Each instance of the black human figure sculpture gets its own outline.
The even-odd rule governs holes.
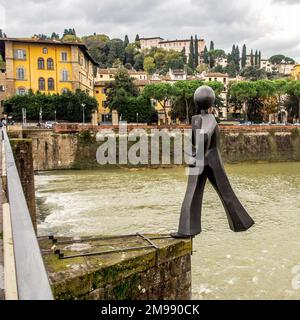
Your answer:
[[[201,233],[201,213],[204,190],[207,179],[210,181],[221,199],[228,218],[230,229],[235,232],[240,232],[248,230],[254,223],[236,196],[231,186],[225,171],[219,149],[220,131],[214,116],[208,113],[208,109],[214,106],[215,102],[215,95],[213,90],[207,86],[202,86],[195,91],[194,100],[197,111],[197,115],[192,118],[192,134],[193,148],[195,148],[197,130],[202,128],[204,136],[204,164],[198,168],[197,174],[189,175],[187,190],[182,207],[178,233],[171,233],[172,238],[186,238],[193,237]],[[197,156],[193,150],[193,162],[190,166],[190,173],[197,167],[196,162]]]

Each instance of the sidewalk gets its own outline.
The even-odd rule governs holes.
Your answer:
[[[3,256],[3,228],[2,206],[3,200],[2,181],[0,181],[0,300],[4,300],[4,275]],[[1,134],[0,141],[0,173],[2,177],[2,134]],[[0,134],[1,132],[1,130],[0,129]]]

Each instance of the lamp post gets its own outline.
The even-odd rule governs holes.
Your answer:
[[[137,125],[139,122],[139,113],[138,112],[136,113]]]
[[[57,113],[55,109],[54,114],[54,120],[56,124],[56,113]]]
[[[43,111],[41,107],[40,109],[39,116],[39,122],[41,126],[42,124],[42,115]]]
[[[85,124],[85,110],[86,104],[82,103],[81,105],[83,110],[83,124]]]

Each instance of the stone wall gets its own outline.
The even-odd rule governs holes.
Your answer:
[[[32,139],[10,139],[11,146],[14,154],[15,161],[22,186],[25,197],[30,214],[33,226],[36,232],[37,231],[36,214],[35,192],[34,173],[32,151]]]
[[[169,237],[158,235],[147,235],[159,249],[152,248],[144,249],[150,244],[144,239],[136,235],[125,237],[89,238],[76,239],[64,238],[58,238],[54,243],[46,238],[40,240],[40,245],[43,255],[45,265],[49,276],[55,299],[60,300],[72,300],[76,299],[85,300],[186,300],[191,299],[191,262],[192,240],[188,239],[182,240],[176,240]],[[52,250],[64,254],[65,259],[61,259]],[[140,250],[127,251],[133,248],[141,247]],[[110,251],[106,254],[99,254],[99,251],[104,252]],[[112,254],[111,250],[121,250]]]
[[[275,128],[271,127],[263,128],[234,128],[221,128],[221,151],[223,158],[226,163],[231,163],[261,161],[300,161],[300,130],[295,127],[289,127]],[[34,170],[71,169],[95,169],[108,168],[97,164],[96,159],[96,151],[100,144],[96,142],[95,136],[96,132],[56,133],[50,130],[29,130],[23,132],[23,138],[32,138],[34,166]],[[11,136],[18,135],[18,133],[9,132]]]

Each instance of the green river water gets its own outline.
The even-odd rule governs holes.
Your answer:
[[[194,240],[194,254],[192,260],[193,299],[300,299],[300,282],[296,282],[300,273],[300,163],[267,163],[263,164],[251,164],[229,165],[226,168],[234,189],[245,207],[257,223],[250,231],[243,233],[234,233],[229,230],[226,216],[219,198],[209,183],[205,192],[203,214],[203,233]],[[187,179],[184,167],[174,169],[165,169],[85,171],[58,171],[41,173],[36,176],[37,199],[39,220],[39,234],[43,235],[54,234],[63,236],[128,234],[137,232],[144,233],[166,233],[177,230],[180,209],[185,191]]]

